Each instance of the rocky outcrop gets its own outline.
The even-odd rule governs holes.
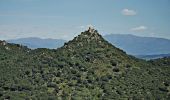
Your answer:
[[[7,42],[3,40],[4,41],[0,41],[0,45],[4,45],[3,46],[7,45]]]

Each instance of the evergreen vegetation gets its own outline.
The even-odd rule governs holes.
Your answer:
[[[151,100],[170,99],[170,58],[167,58],[149,61],[144,61],[128,55],[123,51],[115,47],[103,39],[102,35],[99,35],[97,31],[92,32],[88,31],[83,32],[72,40],[67,43],[62,47],[58,49],[47,49],[43,48],[32,50],[26,47],[19,45],[6,43],[5,41],[0,41],[0,99],[21,100],[106,100],[131,99],[135,100],[142,99]]]

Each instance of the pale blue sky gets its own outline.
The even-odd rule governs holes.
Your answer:
[[[67,40],[71,39],[82,31],[86,29],[88,25],[93,25],[102,35],[109,34],[132,34],[140,36],[158,37],[170,39],[170,0],[0,0],[0,39],[2,40],[19,38],[26,37],[37,37],[46,38],[67,39]]]

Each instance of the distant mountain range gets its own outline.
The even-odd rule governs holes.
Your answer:
[[[170,57],[170,54],[161,54],[157,55],[135,55],[135,57],[147,60],[155,59],[167,57]]]
[[[7,42],[12,43],[21,44],[27,46],[27,47],[32,49],[41,48],[46,48],[55,49],[60,47],[63,46],[66,41],[61,39],[44,39],[32,37],[28,37],[30,38],[23,38],[12,40],[7,40]]]
[[[170,40],[161,38],[147,37],[141,37],[133,35],[127,34],[111,34],[109,35],[105,35],[104,38],[112,44],[121,49],[122,49],[128,53],[126,54],[134,55],[137,57],[141,58],[145,58],[148,59],[148,57],[152,59],[153,58],[158,58],[166,56],[170,54]],[[47,48],[54,49],[63,46],[66,41],[67,40],[57,39],[43,39],[31,37],[32,38],[24,38],[12,40],[7,40],[8,42],[13,43],[20,44],[28,46],[28,47],[33,49],[38,48]]]
[[[114,45],[115,45],[119,48],[123,49],[124,50],[129,54],[134,55],[152,55],[165,54],[169,54],[170,52],[170,40],[161,38],[149,37],[142,37],[126,34],[128,35],[122,34],[112,34],[110,35],[106,35],[104,38]]]
[[[165,58],[154,60],[147,61],[136,58],[125,53],[122,49],[118,48],[107,41],[98,33],[98,31],[92,28],[88,28],[90,29],[82,32],[72,40],[66,43],[61,47],[57,49],[40,48],[36,49],[31,49],[21,45],[12,43],[8,43],[0,40],[0,100],[122,100],[120,99],[135,100],[141,99],[148,100],[169,100],[170,96],[170,58]],[[41,41],[37,42],[37,43],[41,44]]]

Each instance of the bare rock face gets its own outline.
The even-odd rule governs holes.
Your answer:
[[[98,33],[98,31],[91,27],[89,27],[86,31],[82,32],[81,33],[81,34],[76,37],[71,41],[70,41],[67,43],[65,43],[63,48],[66,48],[71,51],[74,51],[75,48],[78,48],[88,46],[93,44],[94,45],[101,45],[99,46],[103,45],[101,46],[105,45],[105,44],[104,40],[105,41],[102,36]]]
[[[89,27],[88,30],[87,30],[83,32],[79,35],[73,39],[73,41],[77,41],[80,42],[81,40],[81,42],[86,40],[88,42],[95,40],[97,41],[98,40],[103,40],[102,36],[98,33],[98,31],[91,27]]]
[[[4,46],[8,43],[5,41],[0,41],[0,45],[2,45]]]
[[[95,33],[95,29],[93,27],[89,27],[88,32],[93,33]]]

